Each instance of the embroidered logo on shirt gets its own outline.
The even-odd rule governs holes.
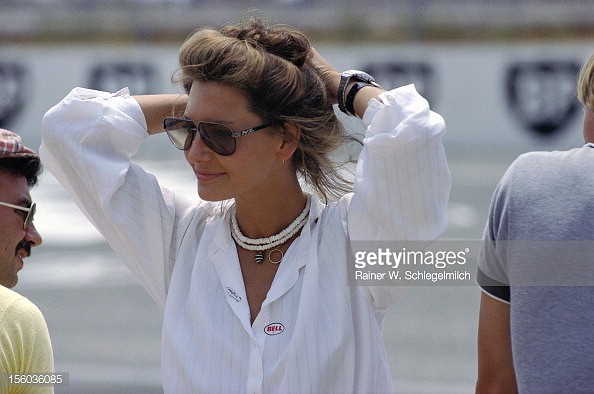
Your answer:
[[[268,335],[276,335],[281,333],[285,330],[283,324],[279,323],[271,323],[264,327],[264,332]]]
[[[226,287],[226,289],[228,293],[228,295],[232,297],[236,302],[240,302],[242,301],[242,297],[238,294],[231,288],[230,287]]]

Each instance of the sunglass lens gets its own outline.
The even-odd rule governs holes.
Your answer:
[[[29,228],[32,224],[34,219],[34,217],[36,210],[36,205],[34,202],[31,206],[24,223],[24,227],[25,229]]]
[[[166,118],[164,122],[164,127],[167,134],[169,138],[176,148],[181,150],[185,150],[189,149],[193,140],[195,133],[195,127],[193,123],[189,121],[181,119],[170,118]]]
[[[216,153],[220,155],[227,156],[232,154],[235,152],[236,144],[235,139],[232,135],[232,130],[227,126],[223,124],[211,123],[203,122],[199,124],[200,134],[205,144]]]
[[[223,124],[207,122],[198,122],[198,127],[201,138],[206,145],[217,154],[227,156],[233,154],[236,148],[236,144],[232,129]],[[185,150],[190,149],[196,133],[196,125],[193,121],[177,118],[165,118],[164,123],[164,128],[170,140],[178,149]]]

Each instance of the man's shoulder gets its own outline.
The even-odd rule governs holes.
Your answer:
[[[568,150],[546,151],[531,151],[519,155],[513,164],[517,166],[527,166],[540,165],[543,163],[555,164],[555,160],[563,161],[572,159],[581,160],[585,158],[592,160],[594,160],[594,150],[586,145],[582,147],[579,147]]]
[[[547,162],[556,157],[562,156],[566,154],[571,151],[531,151],[519,155],[513,163],[514,166],[531,166],[543,162]]]
[[[0,286],[0,324],[7,321],[17,319],[44,319],[40,311],[35,304],[25,297],[14,291],[3,286]]]
[[[533,151],[524,153],[518,156],[509,167],[504,178],[509,182],[511,179],[522,180],[527,177],[530,179],[540,176],[548,178],[560,173],[569,173],[571,174],[584,168],[590,168],[594,162],[594,149],[590,148],[582,147],[563,151]]]
[[[26,298],[18,293],[10,289],[0,285],[0,312],[4,309],[15,302]]]

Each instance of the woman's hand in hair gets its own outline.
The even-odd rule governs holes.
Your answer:
[[[312,47],[311,49],[312,55],[311,61],[318,71],[319,74],[324,81],[328,94],[333,102],[336,103],[337,101],[337,94],[338,86],[340,81],[341,73],[333,66],[326,60],[324,59],[316,49]]]

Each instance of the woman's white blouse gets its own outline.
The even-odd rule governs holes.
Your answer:
[[[77,88],[43,117],[41,155],[44,165],[71,194],[76,203],[164,311],[162,338],[162,377],[165,393],[304,393],[393,392],[391,374],[381,334],[382,319],[398,293],[396,286],[371,287],[349,286],[347,253],[350,240],[434,240],[446,229],[450,176],[442,143],[445,126],[442,118],[430,110],[427,102],[410,85],[381,94],[381,102],[372,99],[363,119],[367,129],[356,171],[354,192],[327,206],[314,198],[307,224],[286,253],[256,320],[250,325],[250,314],[235,245],[231,238],[229,214],[220,212],[219,204],[184,198],[160,186],[157,179],[130,160],[147,136],[145,117],[126,88],[114,94]]]

